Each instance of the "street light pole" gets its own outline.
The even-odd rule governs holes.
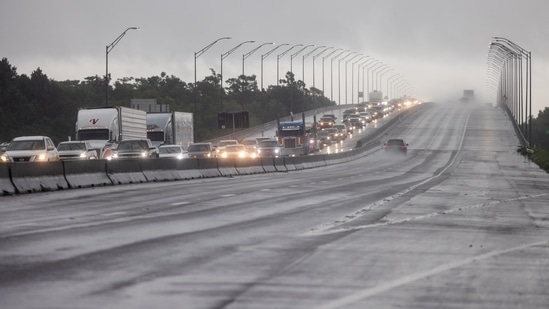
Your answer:
[[[125,35],[129,30],[140,30],[140,28],[138,27],[129,27],[116,38],[110,45],[106,45],[106,65],[105,86],[106,84],[105,91],[105,99],[106,97],[105,105],[108,105],[108,91],[110,79],[110,77],[108,69],[108,55],[109,53],[118,43]]]
[[[230,37],[223,37],[216,40],[203,48],[197,52],[194,53],[194,87],[193,91],[194,95],[194,111],[196,114],[197,94],[197,58],[199,57],[220,40],[231,39]]]
[[[352,64],[351,67],[352,67],[351,74],[352,79],[351,80],[351,104],[354,104],[354,66],[355,64],[360,62],[363,59],[370,56],[360,54],[358,55],[362,55],[360,58],[355,61],[350,64]],[[359,90],[359,79],[357,76],[357,90]],[[358,100],[358,91],[357,93],[357,102]],[[358,65],[357,67],[357,73],[358,71]]]
[[[338,61],[338,104],[341,105],[341,77],[340,66],[341,62],[351,55],[356,54],[356,52],[351,52],[339,60]]]
[[[248,43],[253,43],[256,41],[244,41],[228,51],[222,54],[221,53],[221,58],[220,77],[220,112],[224,111],[223,110],[223,102],[222,104],[223,98],[223,60],[236,50],[238,48],[242,45]]]
[[[271,45],[276,44],[271,42],[269,43],[264,43],[255,48],[242,56],[242,75],[245,75],[244,70],[244,65],[245,59],[246,59],[260,48],[266,45]]]
[[[292,66],[293,58],[295,57],[300,53],[306,49],[306,48],[316,46],[311,44],[303,47],[299,50],[293,54],[291,55],[290,60],[290,72],[294,73],[293,72],[293,64]]]
[[[313,88],[315,88],[315,59],[322,55],[325,52],[329,50],[335,48],[333,47],[328,47],[326,48],[317,54],[313,56],[312,66],[313,68]],[[322,76],[324,73],[324,66],[322,69]]]
[[[303,55],[302,58],[302,80],[305,85],[305,59],[318,49],[326,47],[327,46],[318,46],[309,52]],[[313,82],[314,80],[314,56],[313,58]]]
[[[277,87],[279,84],[279,60],[286,54],[291,50],[296,47],[301,46],[303,46],[303,44],[296,44],[288,49],[282,53],[277,55]]]
[[[343,50],[340,48],[341,49],[336,49],[331,52],[327,55],[322,58],[322,90],[324,97],[325,95],[325,80],[324,76],[325,64],[325,59],[326,59],[336,52]],[[331,77],[332,75],[332,71],[330,71]],[[333,64],[333,61],[332,62]]]
[[[266,53],[261,55],[261,87],[262,91],[264,89],[263,84],[263,63],[264,59],[274,52],[277,49],[283,46],[286,46],[290,44],[280,44],[272,49]]]

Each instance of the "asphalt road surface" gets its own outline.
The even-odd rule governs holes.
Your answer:
[[[549,308],[549,176],[516,152],[519,143],[511,123],[502,109],[486,106],[456,104],[422,104],[412,116],[401,120],[387,136],[405,137],[409,145],[408,156],[389,156],[378,146],[362,158],[345,164],[294,172],[62,191],[0,198],[0,308]]]

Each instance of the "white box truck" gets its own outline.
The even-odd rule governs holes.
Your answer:
[[[143,139],[147,138],[146,115],[145,111],[119,106],[112,107],[91,107],[83,108],[78,111],[76,126],[76,140],[83,141],[88,141],[97,152],[102,159],[105,147],[126,139]]]
[[[173,112],[169,113],[147,113],[147,136],[152,142],[154,146],[158,147],[159,145],[166,144],[179,145],[187,149],[190,144],[193,143],[193,114],[184,112]]]

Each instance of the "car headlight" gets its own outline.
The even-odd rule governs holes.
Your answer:
[[[87,153],[83,152],[78,156],[81,158],[86,158],[86,154]]]
[[[225,152],[224,151],[221,155],[222,158],[227,158],[228,156],[229,155]]]
[[[40,153],[36,158],[37,161],[46,161],[47,159],[47,154],[43,153]]]
[[[7,156],[3,155],[0,157],[0,160],[3,162],[9,162],[9,160]]]
[[[141,155],[141,157],[145,158],[148,157],[148,153],[146,152],[142,152]]]
[[[246,152],[245,151],[241,151],[240,153],[239,151],[239,158],[245,158],[246,156]]]

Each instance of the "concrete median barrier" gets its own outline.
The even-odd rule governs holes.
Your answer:
[[[179,175],[180,179],[187,179],[185,180],[201,178],[203,177],[199,169],[198,159],[194,159],[188,158],[190,159],[178,160],[177,163],[177,171]]]
[[[211,158],[203,158],[199,159],[196,159],[198,163],[198,167],[199,171],[202,176],[207,178],[210,177],[217,177],[222,176],[218,168],[218,163],[217,159]]]
[[[313,168],[317,167],[326,166],[326,164],[324,160],[324,155],[309,155],[311,156],[304,157],[304,159],[302,163],[303,167],[308,169],[309,168]]]
[[[283,157],[284,161],[284,164],[288,172],[289,171],[293,171],[297,170],[297,169],[294,162],[293,157]]]
[[[107,175],[107,160],[65,160],[67,161],[62,161],[66,180],[70,188],[79,188],[112,185],[112,181]]]
[[[147,178],[145,176],[143,172],[143,166],[142,164],[144,159],[119,159],[107,161],[107,175],[114,185],[123,184],[142,183],[147,182]]]
[[[143,169],[143,173],[148,182],[152,182],[169,181],[180,180],[184,178],[181,178],[177,168],[177,159],[171,158],[160,158],[156,159],[144,160],[142,162]]]
[[[52,162],[23,162],[10,164],[11,179],[17,193],[31,193],[36,192],[51,191],[70,188],[64,176],[63,165],[62,161],[54,161]]]
[[[276,168],[274,163],[274,159],[270,157],[263,157],[265,158],[261,158],[261,163],[263,168],[265,172],[269,173],[273,172],[277,172],[277,168]]]
[[[4,164],[0,163],[0,190],[2,195],[10,195],[15,193],[16,191],[11,181],[10,176],[9,164]]]
[[[219,158],[217,159],[218,165],[218,169],[222,176],[234,176],[238,175],[238,173],[236,169],[236,163],[234,158]]]
[[[261,158],[249,158],[245,160],[236,160],[235,163],[236,169],[239,175],[245,175],[254,174],[265,173],[265,170],[263,168]]]
[[[277,158],[273,158],[275,167],[278,172],[287,172],[288,170],[288,169],[285,164],[285,159],[284,157],[281,157]],[[295,169],[295,166],[294,167]]]

